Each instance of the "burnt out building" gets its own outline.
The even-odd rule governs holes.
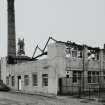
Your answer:
[[[54,43],[48,44],[46,58],[41,59],[37,59],[39,58],[39,56],[33,57],[31,61],[21,63],[13,64],[8,64],[6,63],[6,59],[1,59],[2,66],[1,67],[1,76],[4,82],[5,83],[10,87],[15,90],[20,90],[24,92],[29,92],[34,93],[38,92],[56,94],[60,93],[64,94],[74,92],[74,93],[80,91],[88,91],[91,87],[91,89],[96,90],[101,86],[101,89],[105,87],[105,61],[105,49],[95,48],[85,45],[80,45],[73,42],[65,42],[57,41]]]
[[[42,49],[37,45],[35,49],[35,51],[32,57],[32,58],[25,56],[24,47],[24,43],[20,40],[18,44],[19,44],[19,48],[18,53],[16,56],[15,26],[14,5],[14,0],[7,0],[8,8],[8,50],[7,57],[1,59],[1,78],[5,84],[9,86],[12,89],[18,91],[33,93],[39,93],[54,94],[56,95],[60,93],[62,94],[75,93],[80,91],[82,92],[89,91],[90,88],[92,92],[93,91],[99,89],[100,87],[104,89],[105,87],[105,46],[103,49],[96,47],[97,48],[86,45],[83,45],[77,44],[74,42],[68,41],[66,42],[58,41],[49,36],[49,38],[44,48]],[[35,53],[38,49],[42,52],[36,56]],[[48,44],[51,38],[54,42],[55,43]],[[41,59],[39,58],[43,56],[47,56],[46,57]]]

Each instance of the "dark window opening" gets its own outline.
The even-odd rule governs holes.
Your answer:
[[[7,75],[6,80],[6,84],[9,85],[9,77]]]
[[[14,86],[15,86],[15,77],[13,76],[11,77],[12,81],[11,79],[11,85]]]

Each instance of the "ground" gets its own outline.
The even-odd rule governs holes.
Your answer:
[[[53,96],[48,96],[50,97],[39,95],[32,95],[20,93],[10,92],[0,92],[0,105],[105,105],[104,103],[99,103],[99,102],[95,100],[90,100],[92,101],[84,99],[73,98],[69,96],[55,96],[57,97]]]

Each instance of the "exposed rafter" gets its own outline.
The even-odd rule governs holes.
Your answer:
[[[45,50],[50,40],[52,40],[54,41],[57,42],[57,40],[54,39],[54,38],[50,37],[48,39],[44,47],[43,50],[41,48],[40,49],[38,45],[36,47],[32,57],[32,60],[35,60],[36,58],[43,56],[43,55],[47,55],[47,52],[45,52]],[[41,51],[41,54],[38,55],[38,56],[35,56],[36,52],[39,49]],[[35,57],[34,57],[35,56]]]

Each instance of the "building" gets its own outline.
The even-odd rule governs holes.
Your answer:
[[[36,92],[40,93],[59,94],[59,93],[64,94],[72,93],[85,92],[90,90],[92,91],[105,88],[105,47],[102,49],[98,48],[94,48],[86,45],[80,45],[70,41],[64,42],[60,41],[56,41],[55,39],[52,39],[56,42],[48,45],[49,40],[53,38],[49,38],[44,48],[45,49],[41,49],[37,46],[35,50],[35,51],[38,49],[42,52],[39,55],[34,57],[35,52],[34,51],[33,57],[31,58],[24,55],[25,54],[24,49],[24,40],[19,40],[18,47],[19,47],[18,54],[19,55],[16,55],[16,51],[15,30],[15,25],[14,4],[14,0],[7,0],[8,8],[8,44],[7,57],[1,59],[1,78],[5,84],[11,88],[11,89],[25,92],[36,93]],[[47,55],[47,57],[42,59],[37,59],[43,55]],[[47,51],[45,51],[45,50],[47,46]]]
[[[5,57],[1,59],[1,77],[4,83],[8,85],[11,89],[17,90],[25,92],[36,93],[36,92],[41,93],[57,94],[60,93],[64,94],[74,92],[84,91],[88,91],[90,88],[94,90],[99,88],[100,85],[103,89],[105,86],[105,60],[105,49],[95,48],[93,48],[89,46],[84,45],[80,45],[70,42],[63,42],[59,41],[48,45],[47,50],[47,58],[25,62],[21,63],[13,64],[7,64]]]

